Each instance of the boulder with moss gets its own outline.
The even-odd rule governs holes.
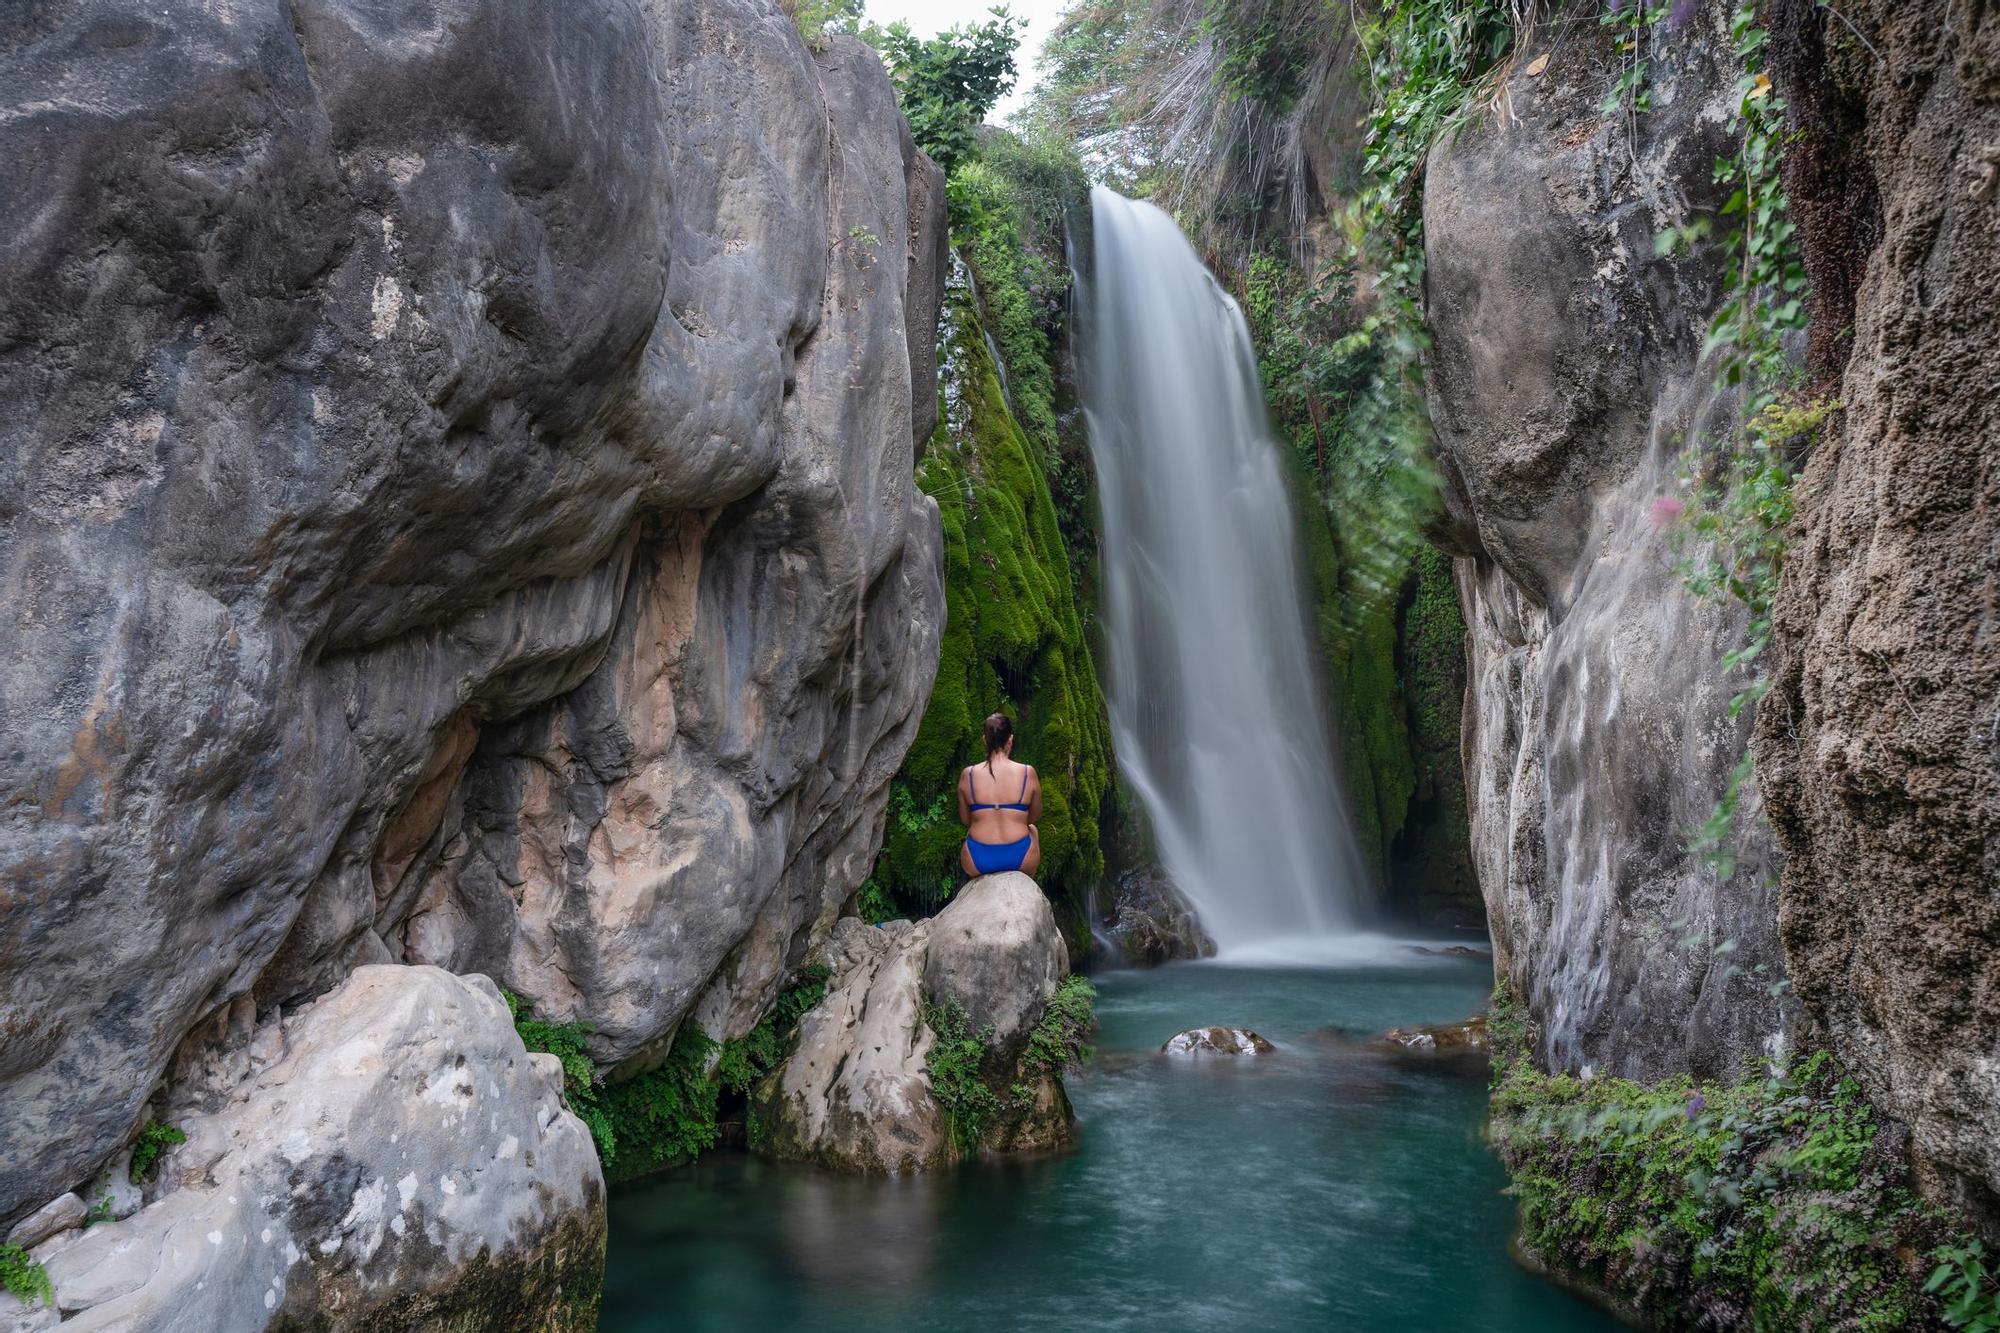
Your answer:
[[[751,1147],[768,1156],[859,1172],[900,1173],[948,1166],[977,1151],[1017,1152],[1058,1148],[1070,1140],[1074,1117],[1061,1083],[1062,1072],[1086,1055],[1091,991],[1081,978],[1067,977],[1067,954],[1048,903],[1035,881],[1016,872],[975,878],[935,919],[870,927],[851,917],[840,922],[820,955],[830,974],[824,999],[801,1017],[794,1050],[755,1090],[751,1111]]]

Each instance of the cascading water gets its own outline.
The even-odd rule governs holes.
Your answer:
[[[1172,220],[1157,208],[1100,188],[1092,191],[1094,263],[1084,302],[1086,412],[1103,513],[1102,575],[1111,718],[1120,766],[1148,809],[1163,861],[1224,952],[1337,933],[1351,927],[1363,879],[1333,765],[1307,629],[1293,522],[1277,444],[1268,431],[1247,325]]]

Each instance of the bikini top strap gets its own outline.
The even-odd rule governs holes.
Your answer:
[[[1026,795],[1032,770],[1025,766],[1023,776],[1020,795],[1017,799],[1017,804],[1024,804],[1026,801]]]

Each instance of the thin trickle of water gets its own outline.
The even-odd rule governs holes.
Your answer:
[[[1344,931],[1352,925],[1364,881],[1336,776],[1308,632],[1293,522],[1277,444],[1269,434],[1248,327],[1171,219],[1159,209],[1100,188],[1092,191],[1094,264],[1083,302],[1086,414],[1103,510],[1102,580],[1111,718],[1120,767],[1147,807],[1163,860],[1223,952]]]

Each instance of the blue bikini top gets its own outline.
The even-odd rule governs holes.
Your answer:
[[[976,801],[969,801],[969,811],[975,811],[994,809],[1007,809],[1030,813],[1031,805],[1025,800],[1028,783],[1033,770],[1027,768],[1024,772],[1020,799],[1011,803],[980,803]],[[968,796],[976,794],[976,788],[971,779],[972,768],[967,768]]]

